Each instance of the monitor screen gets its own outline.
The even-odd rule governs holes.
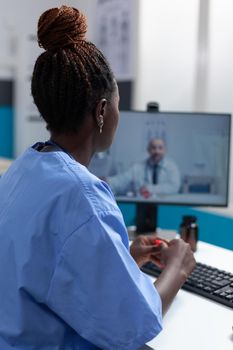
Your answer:
[[[230,148],[230,122],[231,116],[227,114],[190,113],[166,112],[149,112],[121,111],[118,128],[111,148],[104,152],[96,154],[92,160],[89,169],[97,176],[108,182],[118,202],[173,204],[200,206],[226,206],[228,201],[229,156]]]

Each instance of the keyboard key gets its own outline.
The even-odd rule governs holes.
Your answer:
[[[225,279],[219,279],[221,280],[216,280],[212,281],[213,283],[219,286],[225,286],[229,284],[229,281]]]
[[[227,294],[225,298],[229,300],[233,300],[233,294],[228,294],[228,296]]]

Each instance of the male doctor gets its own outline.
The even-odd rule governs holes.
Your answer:
[[[141,162],[136,163],[129,169],[123,173],[112,176],[106,179],[115,195],[134,196],[142,196],[146,199],[159,194],[174,194],[179,192],[181,182],[178,168],[174,161],[170,159],[166,156],[166,145],[164,140],[160,138],[154,138],[149,141],[147,149],[150,156]]]

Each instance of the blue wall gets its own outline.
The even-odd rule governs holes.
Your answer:
[[[0,157],[13,158],[13,132],[14,128],[13,123],[13,81],[10,79],[0,79]]]
[[[209,243],[225,248],[233,250],[233,219],[226,217],[202,211],[197,208],[193,208],[184,206],[169,206],[161,205],[158,209],[158,221],[157,226],[163,229],[167,229],[178,230],[183,215],[194,215],[197,217],[199,228],[199,239],[205,242]],[[135,224],[135,205],[129,204],[118,204],[122,212],[127,226]]]
[[[3,157],[12,158],[13,156],[13,111],[12,107],[4,106],[0,106],[0,156]]]

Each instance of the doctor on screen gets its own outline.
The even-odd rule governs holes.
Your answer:
[[[135,164],[129,169],[123,173],[112,176],[107,178],[107,182],[108,182],[115,195],[140,195],[145,198],[149,198],[158,194],[174,194],[179,191],[181,182],[178,168],[174,161],[173,161],[166,156],[166,145],[164,140],[160,138],[154,138],[149,141],[147,149],[149,155],[150,156],[143,161]]]

